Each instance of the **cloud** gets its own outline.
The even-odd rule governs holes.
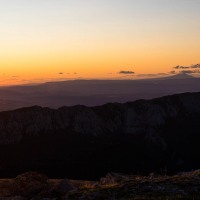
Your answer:
[[[179,72],[182,73],[189,74],[196,73],[200,73],[200,70],[183,70]]]
[[[140,78],[159,78],[169,76],[169,73],[157,73],[155,74],[137,74],[137,77]]]
[[[127,74],[125,75],[135,74],[135,72],[131,71],[125,71],[123,70],[117,73],[122,74]]]
[[[153,77],[157,76],[157,74],[138,74],[137,77]]]
[[[160,76],[164,75],[168,75],[165,73],[157,73],[157,75],[162,75]]]
[[[59,75],[63,75],[63,72],[59,72]]]
[[[151,73],[153,74],[150,73],[148,74],[137,74],[138,77],[144,76],[149,77],[155,77],[166,76],[170,74],[168,73]]]
[[[189,68],[200,68],[200,64],[194,64],[196,65],[193,65]]]
[[[192,67],[188,66],[178,66],[180,65],[176,66],[175,65],[174,69],[188,69]]]
[[[168,73],[172,74],[176,74],[176,72],[177,71],[173,70]]]
[[[196,65],[186,66],[181,66],[179,65],[172,68],[174,69],[195,69],[200,68],[200,64],[194,64]]]

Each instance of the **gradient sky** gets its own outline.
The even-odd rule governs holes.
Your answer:
[[[176,65],[190,65],[200,62],[200,0],[0,0],[0,85],[39,81],[55,79],[78,78],[107,78],[120,77],[119,71],[124,70],[134,71],[138,74],[151,73],[165,73],[171,71],[172,67]]]

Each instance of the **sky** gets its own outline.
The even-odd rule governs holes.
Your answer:
[[[85,78],[118,78],[129,75],[135,76],[145,74],[168,73],[174,66],[179,65],[185,66],[200,63],[200,25],[199,21],[200,17],[200,0],[72,0],[0,0],[0,85],[39,82],[51,80],[58,80]]]

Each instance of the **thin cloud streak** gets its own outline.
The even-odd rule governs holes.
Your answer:
[[[117,73],[122,74],[135,74],[135,72],[133,71],[125,71],[123,70]]]

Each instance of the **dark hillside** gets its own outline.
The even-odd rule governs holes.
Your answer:
[[[94,107],[79,106],[69,107],[63,107],[56,110],[47,108],[35,107],[25,108],[13,111],[5,112],[0,113],[0,177],[12,177],[20,173],[27,171],[38,171],[47,174],[49,177],[58,178],[66,177],[76,179],[97,179],[110,171],[128,173],[136,173],[147,174],[153,171],[160,172],[166,169],[168,173],[173,173],[200,168],[200,162],[199,158],[200,148],[200,93],[186,93],[149,100],[142,100],[121,104],[106,104],[102,106]]]

